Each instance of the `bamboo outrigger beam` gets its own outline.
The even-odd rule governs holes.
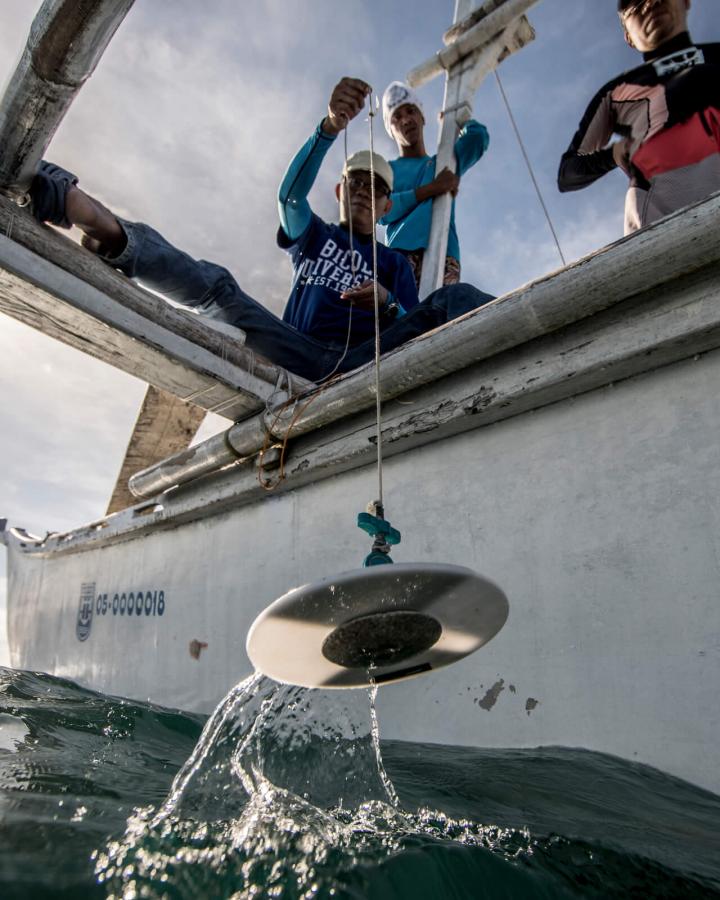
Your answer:
[[[23,199],[45,150],[78,91],[93,72],[108,43],[132,6],[135,0],[46,0],[35,17],[25,50],[0,104],[0,190],[17,201]]]

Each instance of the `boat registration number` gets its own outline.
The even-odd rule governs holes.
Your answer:
[[[163,616],[166,608],[166,596],[163,590],[140,590],[109,593],[98,593],[95,602],[95,611],[96,615],[131,616]]]

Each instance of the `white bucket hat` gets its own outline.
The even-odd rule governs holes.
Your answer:
[[[423,106],[418,95],[413,89],[403,82],[395,81],[390,84],[385,90],[382,101],[383,119],[386,130],[392,138],[392,134],[390,124],[393,112],[400,106],[406,104],[410,104],[416,106],[424,116]]]

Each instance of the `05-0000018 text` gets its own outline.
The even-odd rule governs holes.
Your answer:
[[[166,606],[165,592],[161,590],[151,591],[124,592],[111,594],[103,593],[98,594],[95,603],[95,611],[96,615],[160,616],[164,614]]]

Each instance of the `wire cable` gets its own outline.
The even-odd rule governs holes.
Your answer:
[[[527,167],[536,192],[541,206],[543,210],[556,246],[563,266],[567,265],[561,246],[538,183],[535,176],[534,171],[508,100],[498,73],[497,68],[494,72],[498,87],[524,158]]]

